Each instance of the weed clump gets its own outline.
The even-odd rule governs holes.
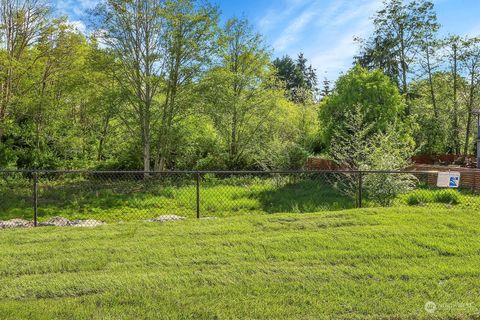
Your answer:
[[[459,193],[455,190],[441,190],[443,191],[436,192],[434,195],[434,202],[447,204],[456,205],[460,203],[460,198]]]
[[[407,195],[405,200],[408,206],[420,206],[425,205],[431,203],[436,203],[454,205],[460,204],[460,195],[458,191],[454,190],[440,190],[436,191],[418,190],[420,191],[415,191]]]
[[[414,192],[410,194],[407,197],[406,201],[408,205],[413,206],[418,206],[425,205],[425,204],[433,202],[433,197],[429,194],[427,194],[423,192]]]

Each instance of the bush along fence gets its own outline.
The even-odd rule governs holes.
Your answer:
[[[0,171],[0,228],[59,225],[72,226],[95,226],[100,224],[133,221],[164,221],[188,218],[212,218],[245,214],[306,213],[339,210],[362,207],[391,206],[480,209],[480,197],[468,178],[463,185],[460,177],[459,189],[437,188],[438,172],[358,171],[333,171],[228,172],[218,171],[147,172],[132,172],[116,171],[104,172],[82,171]],[[468,173],[462,171],[461,176]]]

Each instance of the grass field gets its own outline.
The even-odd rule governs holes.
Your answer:
[[[205,220],[189,220],[164,224],[130,223],[108,225],[94,229],[48,228],[0,231],[0,276],[0,319],[300,319],[363,318],[410,319],[425,318],[480,319],[480,212],[472,210],[437,210],[417,208],[373,208],[311,214],[287,214],[247,216]],[[425,303],[432,301],[437,309],[431,314],[425,311]]]

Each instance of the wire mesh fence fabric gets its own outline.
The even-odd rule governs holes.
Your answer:
[[[471,173],[462,173],[459,189],[437,188],[438,173],[434,172],[344,171],[258,172],[223,172],[219,171],[203,172],[119,172],[63,171],[0,171],[0,228],[43,226],[59,226],[84,227],[133,221],[166,221],[193,218],[208,218],[242,215],[282,213],[305,213],[349,209],[358,207],[397,206],[444,208],[480,208],[480,198]]]

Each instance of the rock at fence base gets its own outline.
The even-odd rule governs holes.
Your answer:
[[[44,227],[52,226],[55,227],[95,227],[105,225],[105,223],[101,221],[95,220],[77,220],[71,221],[63,217],[59,217],[57,216],[47,221],[39,223],[38,225]],[[31,228],[34,226],[33,222],[21,219],[13,219],[6,221],[0,221],[0,229],[26,228]]]
[[[59,216],[52,218],[49,220],[45,222],[39,223],[39,226],[53,226],[62,227],[69,226],[71,225],[71,221],[63,217],[57,217]]]
[[[161,216],[148,220],[148,222],[165,222],[174,221],[185,220],[185,218],[180,216],[174,215],[165,215]]]
[[[71,226],[76,227],[95,227],[105,225],[105,223],[101,221],[95,220],[91,220],[91,219],[89,220],[76,220],[71,222]]]
[[[20,228],[29,228],[33,227],[33,222],[21,219],[10,219],[12,220],[4,221],[0,221],[0,229]]]
[[[46,226],[67,227],[95,227],[106,224],[104,222],[95,220],[77,220],[71,221],[63,217],[55,217],[45,222],[40,223],[39,225],[42,226]]]

